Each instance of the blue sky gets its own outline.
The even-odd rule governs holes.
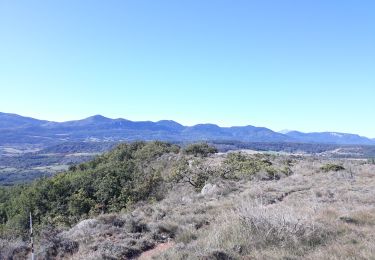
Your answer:
[[[248,125],[265,126],[274,130],[293,129],[304,131],[334,131],[351,132],[375,138],[375,105],[375,1],[315,0],[295,1],[205,0],[131,0],[106,1],[82,0],[47,1],[35,0],[0,0],[0,111],[59,121],[83,118],[94,114],[138,120],[172,119],[187,125],[209,122],[224,126],[235,125]]]

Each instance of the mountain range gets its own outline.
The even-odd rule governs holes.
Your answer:
[[[199,124],[192,126],[185,126],[170,120],[164,120],[155,122],[149,121],[132,121],[120,118],[113,119],[98,115],[93,116],[80,120],[61,122],[56,122],[36,119],[15,114],[5,113],[0,113],[0,145],[10,145],[27,144],[44,146],[74,141],[123,141],[146,140],[157,140],[186,142],[208,140],[220,140],[250,142],[287,142],[332,144],[349,145],[375,145],[375,140],[354,134],[332,132],[304,133],[296,131],[290,131],[276,132],[264,127],[246,126],[221,127],[214,124]]]

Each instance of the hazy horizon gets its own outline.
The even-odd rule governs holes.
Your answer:
[[[375,109],[375,15],[375,2],[371,1],[246,1],[242,0],[234,2],[219,0],[178,2],[174,1],[68,1],[0,1],[0,91],[0,111],[47,120],[60,121],[75,120],[98,114],[113,118],[124,118],[135,121],[173,120],[185,125],[212,123],[222,126],[245,125],[262,126],[277,131],[287,128],[304,132],[344,132],[375,138],[375,124],[370,123]]]

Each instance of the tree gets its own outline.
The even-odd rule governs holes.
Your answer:
[[[88,214],[89,213],[91,209],[95,204],[94,200],[88,197],[87,193],[82,189],[79,189],[78,191],[71,196],[69,202],[69,207],[68,205],[69,210],[72,215],[80,216],[84,214]]]
[[[198,192],[202,189],[208,179],[215,174],[215,171],[208,166],[203,165],[197,161],[189,161],[184,158],[178,161],[173,169],[172,173],[169,180],[176,183],[187,183],[194,187]]]

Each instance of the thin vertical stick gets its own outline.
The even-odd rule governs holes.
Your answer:
[[[31,260],[35,260],[34,254],[34,250],[33,235],[32,219],[32,215],[30,210],[30,231],[31,247]]]

